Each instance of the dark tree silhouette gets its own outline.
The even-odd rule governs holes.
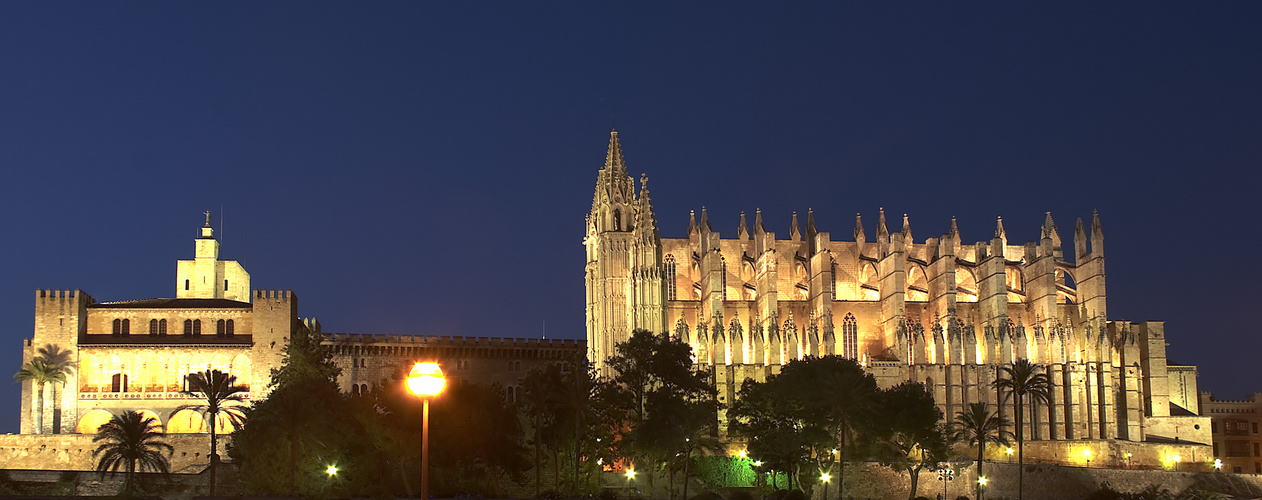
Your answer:
[[[138,412],[129,411],[119,416],[115,416],[100,427],[92,442],[101,444],[93,451],[93,457],[98,459],[96,470],[103,478],[107,472],[111,474],[117,473],[120,468],[124,469],[125,479],[121,494],[128,497],[136,491],[135,476],[138,471],[148,471],[168,473],[168,456],[174,452],[173,447],[162,440],[165,436],[154,417],[145,417]]]
[[[1005,393],[1005,399],[1009,398],[1013,399],[1015,420],[1016,438],[1018,445],[1018,500],[1023,499],[1023,479],[1024,403],[1048,403],[1051,387],[1050,377],[1045,373],[1041,373],[1041,368],[1033,364],[1027,359],[1019,359],[1010,366],[1000,367],[1000,373],[993,385]]]
[[[244,386],[236,384],[236,377],[218,370],[208,370],[204,372],[194,373],[188,376],[188,389],[182,393],[201,399],[204,403],[180,406],[177,410],[190,409],[203,413],[208,417],[211,449],[210,456],[209,495],[214,497],[216,482],[216,471],[219,460],[217,444],[217,424],[220,419],[225,419],[232,424],[233,428],[239,428],[244,420],[244,402],[249,389]]]

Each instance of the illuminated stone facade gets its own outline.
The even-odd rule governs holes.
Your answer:
[[[910,379],[927,383],[948,419],[972,402],[999,403],[1003,397],[991,386],[1000,368],[1021,357],[1048,368],[1054,387],[1050,404],[1027,413],[1027,437],[1037,440],[1103,440],[1158,441],[1175,438],[1175,428],[1183,429],[1183,441],[1209,443],[1208,420],[1196,414],[1195,368],[1189,378],[1166,368],[1165,334],[1162,322],[1132,323],[1107,319],[1103,231],[1098,215],[1087,225],[1078,219],[1071,244],[1064,246],[1050,212],[1040,230],[1040,239],[1023,244],[1010,243],[1001,218],[991,238],[972,244],[964,243],[953,218],[945,233],[917,241],[905,214],[899,231],[889,232],[883,209],[876,220],[874,240],[857,215],[851,241],[840,241],[817,228],[809,211],[803,228],[794,212],[785,238],[767,230],[760,210],[749,225],[743,212],[734,238],[723,238],[713,230],[703,207],[699,219],[690,215],[688,234],[681,238],[661,238],[644,177],[637,195],[615,131],[611,137],[586,224],[586,322],[589,357],[599,363],[636,328],[669,333],[691,344],[697,363],[713,371],[721,400],[729,403],[745,378],[762,380],[788,361],[806,356],[837,355],[859,360],[885,388]],[[1171,376],[1185,384],[1179,396],[1171,394]]]
[[[1222,471],[1228,472],[1262,474],[1262,434],[1259,434],[1259,426],[1262,419],[1259,415],[1262,408],[1262,397],[1257,393],[1251,394],[1244,400],[1216,400],[1211,393],[1205,392],[1200,395],[1201,414],[1210,418],[1212,434],[1214,456],[1222,461]]]
[[[250,276],[237,261],[219,261],[219,247],[208,220],[196,241],[195,259],[177,261],[176,297],[100,303],[80,290],[38,290],[36,296],[34,336],[23,343],[23,364],[32,360],[40,347],[51,344],[69,351],[76,367],[64,386],[46,386],[42,422],[34,422],[32,383],[22,383],[21,434],[31,434],[38,424],[44,434],[90,433],[113,416],[127,410],[138,410],[157,418],[169,433],[206,433],[203,417],[189,410],[177,411],[179,406],[196,402],[182,394],[189,374],[214,368],[236,375],[238,382],[250,388],[248,399],[265,397],[272,369],[280,366],[285,341],[297,331],[320,332],[342,372],[338,382],[345,392],[356,395],[391,379],[418,359],[437,360],[455,383],[493,383],[501,386],[507,399],[516,400],[517,380],[531,367],[554,361],[578,362],[586,352],[584,341],[499,338],[353,334],[323,334],[317,321],[299,319],[296,295],[289,291],[250,291]]]

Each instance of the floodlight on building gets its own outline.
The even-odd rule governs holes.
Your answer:
[[[332,477],[336,475],[338,471],[338,468],[334,465],[329,465],[326,469],[325,471],[328,476]]]
[[[636,473],[634,469],[628,469],[625,473],[626,477],[630,480],[634,480]]]

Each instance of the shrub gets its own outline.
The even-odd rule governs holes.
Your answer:
[[[749,493],[745,491],[734,491],[729,495],[728,500],[755,500],[753,496]]]
[[[554,490],[546,490],[539,493],[536,497],[539,500],[560,500],[565,497],[558,491]]]

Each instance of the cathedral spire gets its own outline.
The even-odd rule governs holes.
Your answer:
[[[694,232],[698,231],[698,227],[696,221],[695,214],[695,210],[690,210],[690,215],[688,231],[689,234],[693,234]]]
[[[749,235],[747,228],[745,212],[743,210],[740,214],[740,220],[737,232],[738,239],[743,240],[747,239]]]
[[[818,233],[814,219],[813,214],[813,209],[808,208],[808,216],[806,226],[806,230],[807,238],[813,241],[815,237]]]
[[[1099,218],[1098,211],[1093,211],[1093,217],[1091,235],[1091,251],[1093,255],[1100,256],[1104,256],[1103,243],[1103,237],[1102,226]]]
[[[1045,221],[1042,227],[1042,238],[1051,238],[1055,232],[1056,227],[1053,221],[1050,210],[1046,214]]]
[[[887,227],[883,206],[879,210],[878,225],[877,231],[878,241],[883,242],[887,242],[889,238],[889,233]]]
[[[616,129],[612,129],[605,164],[605,168],[610,168],[614,169],[615,173],[625,173],[626,169]]]
[[[655,234],[657,227],[654,214],[652,208],[651,201],[647,184],[648,180],[648,175],[642,173],[641,182],[641,189],[638,201],[637,220],[637,226],[642,229],[649,230]]]
[[[1004,239],[1006,242],[1006,232],[1005,232],[1001,215],[997,219],[997,225],[994,237]]]
[[[756,234],[764,234],[766,233],[761,214],[761,209],[757,207],[754,225],[755,226],[754,230]]]
[[[796,210],[792,214],[791,226],[790,231],[790,239],[796,241],[801,241],[801,233],[799,228],[799,224]]]
[[[903,214],[903,226],[902,233],[904,240],[904,242],[910,244],[912,241],[912,236],[909,221],[908,214]]]
[[[957,218],[953,216],[951,219],[950,229],[949,227],[948,235],[954,238],[958,238],[958,229],[956,219]]]
[[[709,221],[706,207],[703,205],[701,217],[700,226],[703,231],[712,231]]]
[[[861,218],[861,213],[856,213],[856,220],[854,232],[854,237],[856,241],[860,241],[861,239],[865,239],[865,233]]]

